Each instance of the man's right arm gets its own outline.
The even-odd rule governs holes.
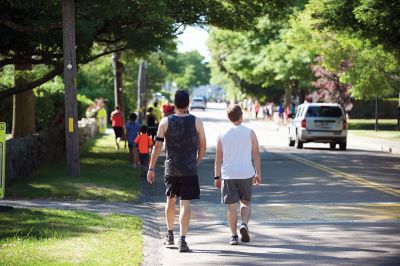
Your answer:
[[[160,154],[163,143],[163,141],[159,140],[156,139],[155,146],[152,151],[150,160],[149,169],[147,175],[147,179],[148,183],[153,184],[155,175],[154,169],[158,158]],[[168,126],[168,118],[166,117],[161,120],[159,127],[158,126],[157,138],[164,138],[166,130]]]

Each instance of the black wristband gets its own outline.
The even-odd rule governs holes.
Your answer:
[[[214,176],[214,180],[219,180],[220,178],[220,176]]]

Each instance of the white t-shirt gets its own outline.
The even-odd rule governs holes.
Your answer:
[[[220,139],[222,144],[223,157],[221,171],[221,179],[245,179],[253,177],[255,174],[255,170],[252,161],[252,156],[251,129],[248,128],[242,125],[236,126],[234,125],[226,131],[220,135]]]

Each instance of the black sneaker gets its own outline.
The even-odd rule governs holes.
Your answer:
[[[187,241],[183,241],[179,240],[178,247],[179,252],[189,252],[190,250],[186,242]]]
[[[248,228],[246,224],[242,224],[240,227],[241,241],[244,242],[249,242],[250,240],[250,238]]]
[[[174,236],[167,233],[164,241],[164,245],[168,246],[172,246],[175,245],[174,240]]]
[[[229,242],[230,245],[238,245],[238,235],[234,235],[236,236],[231,236],[231,238]]]

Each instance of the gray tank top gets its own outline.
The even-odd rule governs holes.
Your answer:
[[[197,164],[198,140],[198,136],[195,123],[196,117],[192,115],[182,116],[170,115],[168,118],[168,127],[165,134],[166,146],[165,175],[174,176],[192,176],[197,175]]]

